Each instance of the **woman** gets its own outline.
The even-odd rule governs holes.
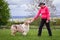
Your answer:
[[[37,14],[31,21],[32,22],[37,19],[40,15],[41,13],[41,20],[38,32],[38,36],[41,36],[42,29],[44,25],[45,24],[47,28],[49,35],[49,36],[53,36],[52,35],[50,27],[50,15],[48,7],[44,4],[46,3],[41,3],[39,4],[40,8]]]

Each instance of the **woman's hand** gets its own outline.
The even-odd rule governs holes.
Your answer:
[[[50,20],[46,20],[46,23],[50,22],[48,21]]]
[[[34,17],[31,21],[31,24],[34,20]]]

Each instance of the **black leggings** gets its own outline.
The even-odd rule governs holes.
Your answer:
[[[47,24],[46,21],[46,19],[41,19],[41,22],[39,27],[38,34],[39,35],[41,36],[42,29],[44,25],[45,24],[47,28],[49,35],[50,36],[52,36],[52,33],[50,27],[50,20]]]

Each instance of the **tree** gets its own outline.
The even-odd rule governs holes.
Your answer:
[[[8,4],[5,0],[0,0],[0,27],[2,25],[6,25],[7,24],[10,17],[10,14]]]

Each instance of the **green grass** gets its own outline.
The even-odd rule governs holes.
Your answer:
[[[55,29],[57,30],[52,29],[52,32],[53,36],[51,37],[49,36],[47,30],[45,29],[43,29],[41,37],[39,37],[37,36],[38,30],[39,29],[30,29],[29,33],[25,36],[21,35],[21,33],[16,33],[16,36],[11,36],[10,34],[10,30],[8,29],[0,29],[0,40],[60,40],[60,29]]]

